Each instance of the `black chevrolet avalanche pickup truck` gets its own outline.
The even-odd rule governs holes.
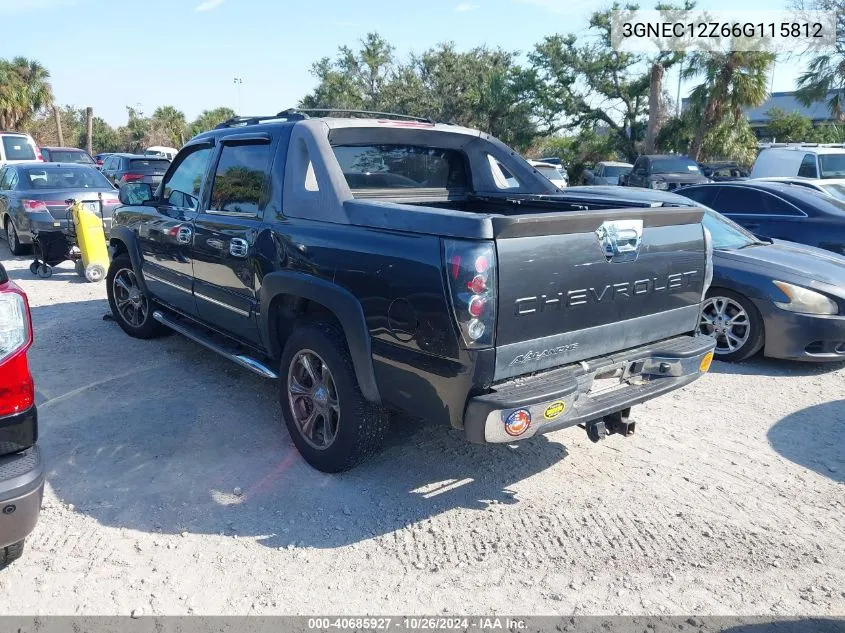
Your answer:
[[[451,425],[475,443],[507,443],[576,424],[585,427],[591,439],[633,432],[630,407],[688,384],[709,369],[714,340],[697,335],[702,298],[712,278],[711,251],[700,208],[615,208],[565,195],[510,148],[481,131],[391,115],[314,116],[290,109],[272,117],[238,117],[192,139],[178,154],[155,192],[145,183],[124,184],[110,237],[111,264],[106,283],[113,317],[129,335],[144,339],[172,329],[266,378],[277,379],[284,418],[296,448],[313,467],[330,473],[349,469],[376,450],[385,434],[391,410]]]

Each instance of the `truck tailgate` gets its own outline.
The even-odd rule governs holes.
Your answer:
[[[650,208],[603,211],[585,211],[498,218],[494,223],[499,274],[495,380],[499,380],[643,345],[696,330],[708,263],[701,209],[689,208]]]

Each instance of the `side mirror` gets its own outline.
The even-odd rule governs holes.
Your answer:
[[[143,183],[129,182],[120,187],[118,196],[121,203],[125,205],[143,205],[151,201],[154,197],[151,185],[147,183]]]

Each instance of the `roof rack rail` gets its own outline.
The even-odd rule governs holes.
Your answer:
[[[421,117],[389,112],[373,111],[361,109],[325,108],[304,108],[300,109],[292,109],[291,112],[304,113],[321,113],[326,114],[335,113],[343,115],[365,115],[383,117],[388,117],[403,120],[408,120],[426,123],[434,125],[436,121],[428,117]]]
[[[275,115],[259,116],[236,116],[231,118],[216,126],[215,129],[223,129],[235,127],[240,127],[275,121],[295,121],[309,119],[308,115],[293,109],[288,109]]]

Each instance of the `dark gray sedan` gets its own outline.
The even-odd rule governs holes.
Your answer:
[[[845,361],[845,257],[822,249],[777,239],[760,239],[714,210],[707,207],[703,222],[712,236],[714,251],[714,277],[703,306],[699,331],[717,339],[716,358],[725,361],[742,361],[762,351],[765,356],[785,359],[809,361]],[[579,187],[567,189],[560,197],[589,194],[614,206],[640,205],[645,206],[705,206],[681,195],[651,190],[614,187]]]
[[[103,217],[105,231],[109,232],[113,209],[119,205],[118,192],[99,171],[92,167],[72,164],[50,163],[28,163],[9,165],[0,170],[0,224],[5,230],[10,250],[16,255],[22,255],[28,252],[33,241],[34,232],[38,230],[67,230],[69,216],[69,206],[66,201],[71,198],[81,201]]]

